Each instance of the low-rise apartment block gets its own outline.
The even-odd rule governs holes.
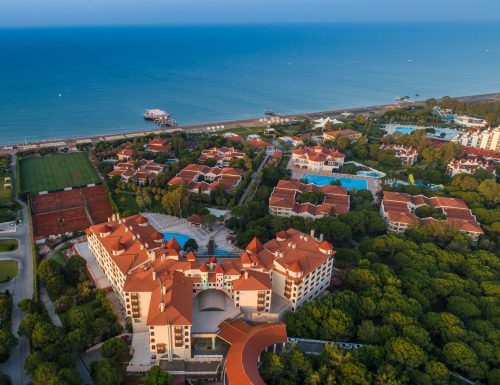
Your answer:
[[[150,141],[149,141],[147,145],[146,146],[146,150],[150,152],[157,153],[162,153],[169,152],[172,150],[172,146],[169,140],[161,138],[156,138]]]
[[[477,171],[481,169],[486,170],[492,172],[494,169],[494,164],[489,161],[485,161],[478,158],[465,158],[459,160],[455,159],[450,162],[447,166],[447,174],[453,177],[458,174],[473,174]]]
[[[137,181],[140,184],[144,184],[147,182],[152,180],[157,175],[163,171],[166,165],[159,164],[151,160],[145,160],[143,159],[135,163],[132,159],[125,162],[120,162],[115,165],[113,170],[108,174],[109,178],[114,176],[119,175],[122,181],[127,182],[131,180]]]
[[[280,180],[274,189],[269,199],[269,210],[271,214],[285,217],[294,216],[299,216],[307,218],[320,218],[335,212],[335,214],[343,214],[349,212],[350,198],[346,188],[339,186],[326,185],[320,187],[314,184],[304,184],[299,181],[285,180]],[[314,204],[306,202],[302,203],[296,202],[301,194],[307,192],[315,192],[318,191],[324,194],[324,201],[319,204]]]
[[[173,178],[167,183],[171,186],[185,184],[190,192],[202,194],[209,194],[215,188],[220,185],[223,185],[226,191],[231,191],[241,182],[242,178],[243,170],[235,168],[230,168],[210,167],[200,164],[189,164],[183,169]]]
[[[416,148],[406,146],[399,144],[382,144],[380,148],[381,150],[388,151],[394,154],[394,156],[401,160],[402,164],[413,165],[417,161],[418,157],[418,152]]]
[[[414,196],[404,193],[384,191],[380,212],[386,223],[388,232],[403,233],[411,227],[422,223],[426,223],[437,220],[431,217],[419,219],[415,214],[415,210],[420,206],[426,205],[437,209],[446,216],[446,221],[453,223],[460,232],[469,236],[476,243],[483,231],[469,208],[463,200],[457,198],[441,197],[433,197],[429,198],[422,195]]]
[[[217,166],[222,167],[229,167],[231,161],[237,159],[242,159],[245,157],[245,153],[232,147],[222,147],[220,148],[214,147],[210,149],[203,150],[201,155],[198,159],[199,163],[204,163],[208,159],[214,159]]]

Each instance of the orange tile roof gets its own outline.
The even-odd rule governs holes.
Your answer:
[[[239,279],[232,281],[234,291],[249,291],[268,290],[272,290],[272,285],[271,280],[269,274],[252,270],[248,270],[243,273]]]

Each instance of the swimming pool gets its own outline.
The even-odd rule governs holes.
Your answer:
[[[215,256],[224,257],[230,256],[235,254],[236,253],[232,253],[226,250],[220,249],[215,249]],[[209,254],[206,252],[202,254],[200,255],[202,256],[206,256]]]
[[[359,171],[358,170],[357,175],[364,176],[372,177],[377,178],[382,178],[383,176],[383,174],[379,172],[375,171]]]
[[[409,134],[415,131],[416,129],[417,128],[407,127],[397,127],[396,126],[395,131],[402,134]]]
[[[339,180],[342,186],[347,188],[348,190],[353,189],[358,190],[367,189],[367,184],[366,180],[349,178],[342,177],[326,176],[317,175],[309,174],[304,174],[303,178],[309,183],[315,184],[319,186],[329,185],[331,182]]]
[[[174,237],[182,248],[184,248],[185,245],[188,240],[191,239],[189,236],[183,234],[177,233],[170,233],[167,232],[163,233],[166,242],[167,241],[168,242],[169,241]]]

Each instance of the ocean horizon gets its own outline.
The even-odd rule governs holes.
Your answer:
[[[170,112],[180,125],[263,116],[264,110],[270,109],[279,113],[290,114],[390,103],[399,95],[420,99],[493,93],[500,90],[500,23],[433,22],[429,23],[365,23],[166,26],[94,27],[0,29],[0,144],[109,134],[155,128],[154,124],[144,121],[142,115],[148,108],[160,108]]]

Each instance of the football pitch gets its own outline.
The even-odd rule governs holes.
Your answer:
[[[69,187],[77,187],[100,182],[99,178],[92,166],[89,159],[85,153],[81,152],[80,153],[58,154],[42,157],[26,158],[20,160],[21,191],[24,192],[36,193],[44,191],[52,191],[62,189]]]

